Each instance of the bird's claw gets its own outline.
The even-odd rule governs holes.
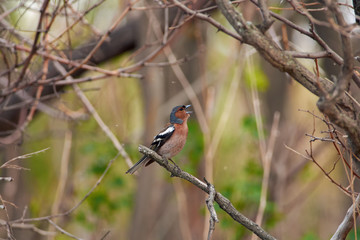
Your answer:
[[[174,166],[178,167],[175,162],[171,159],[169,157],[169,159],[173,164]]]
[[[177,171],[181,171],[180,167],[171,159],[170,158],[168,159],[164,157],[165,158],[163,158],[165,162],[166,160],[167,165],[169,161],[173,164]],[[175,177],[175,176],[172,172],[170,176],[171,177]]]

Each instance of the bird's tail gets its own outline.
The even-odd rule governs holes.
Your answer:
[[[129,174],[133,174],[135,172],[144,165],[151,159],[146,156],[143,156],[138,162],[133,165],[130,169],[126,171],[126,174],[131,173]]]

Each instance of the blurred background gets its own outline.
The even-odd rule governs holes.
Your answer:
[[[192,104],[188,141],[181,153],[172,159],[184,170],[201,179],[205,177],[243,214],[259,224],[279,239],[329,239],[339,225],[352,201],[338,186],[330,181],[319,167],[306,157],[308,151],[335,182],[347,187],[349,183],[342,163],[332,142],[310,141],[307,135],[325,137],[328,129],[316,107],[317,98],[287,75],[272,67],[261,58],[254,49],[219,31],[208,23],[181,12],[172,5],[168,9],[163,1],[137,1],[107,0],[50,1],[46,7],[43,1],[11,1],[0,2],[1,66],[1,155],[2,163],[21,155],[45,150],[13,162],[19,168],[1,167],[1,176],[12,176],[14,181],[0,183],[1,198],[6,210],[0,210],[1,218],[5,220],[28,219],[65,213],[76,206],[73,212],[51,219],[55,224],[80,239],[207,239],[209,216],[205,203],[206,194],[184,180],[174,178],[156,163],[141,169],[137,175],[125,175],[130,164],[141,159],[138,144],[149,145],[153,137],[167,123],[172,107],[183,104]],[[279,22],[275,22],[267,34],[283,48],[308,52],[318,51],[319,47],[310,39]],[[12,236],[16,239],[73,239],[70,235],[61,233],[45,219],[12,226]],[[252,233],[233,220],[215,204],[219,219],[212,239],[252,239]],[[270,10],[306,28],[306,19],[290,10],[287,2],[269,1]],[[206,9],[206,13],[232,32],[232,28],[211,1],[188,1],[188,7]],[[260,18],[257,8],[249,1],[237,1],[237,7],[249,21],[258,22]],[[331,60],[318,59],[320,73],[327,78],[338,74],[339,68]],[[335,31],[318,25],[317,31],[336,52],[339,40]],[[79,63],[95,48],[99,50],[80,67],[61,61],[55,62],[53,55]],[[37,38],[36,52],[26,67],[26,62],[36,39],[37,29],[48,29]],[[81,204],[77,206],[103,174],[109,163],[115,158],[100,183]],[[313,59],[298,60],[312,71],[317,67]],[[351,7],[343,7],[350,23],[355,21]],[[314,17],[324,20],[323,11],[311,11]],[[6,239],[9,235],[6,227],[2,226],[1,237]],[[348,239],[357,239],[352,232]],[[41,17],[41,9],[47,13]],[[36,84],[41,79],[45,84]]]

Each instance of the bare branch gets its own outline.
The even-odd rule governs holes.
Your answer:
[[[267,5],[266,0],[258,0],[258,4],[263,18],[263,22],[261,26],[260,27],[264,33],[271,25],[275,21],[271,19],[271,14],[270,16],[269,10]]]
[[[331,182],[337,186],[340,190],[349,196],[350,196],[354,193],[351,192],[333,179],[330,175],[315,159],[311,154],[312,154],[311,149],[310,152],[306,151],[307,155],[302,154],[286,145],[284,145],[285,147],[286,148],[291,151],[304,158],[305,159],[312,161],[323,173],[330,181]]]
[[[210,240],[213,232],[215,229],[215,223],[219,222],[214,206],[214,200],[216,193],[214,185],[213,185],[207,181],[205,177],[204,176],[204,181],[205,181],[209,189],[209,196],[206,200],[206,204],[210,214],[209,225],[208,240]]]
[[[97,112],[95,108],[91,103],[89,99],[86,96],[81,90],[79,86],[77,84],[73,84],[73,90],[74,88],[76,94],[82,102],[86,108],[94,118],[100,127],[105,133],[112,142],[114,146],[122,156],[125,160],[129,167],[133,165],[133,164],[129,156],[120,142],[114,134],[105,123]],[[65,76],[67,75],[66,71],[59,63],[55,63],[55,66],[62,75]],[[69,76],[65,78],[67,79],[66,80],[71,82],[73,77]]]
[[[119,157],[120,153],[118,153],[114,158],[110,160],[106,168],[103,172],[102,174],[93,186],[77,204],[70,209],[62,213],[61,213],[54,215],[47,216],[34,218],[24,218],[22,217],[18,219],[14,220],[8,222],[10,225],[18,223],[24,223],[40,221],[48,221],[48,220],[60,217],[67,216],[73,213],[76,209],[80,207],[80,206],[94,191],[100,184],[112,165],[117,158]],[[0,226],[4,226],[5,225],[0,222]]]
[[[240,41],[242,41],[241,36],[240,36],[235,33],[231,32],[228,30],[218,22],[216,21],[212,18],[200,12],[198,12],[189,8],[177,0],[172,0],[173,3],[184,11],[193,16],[206,21],[213,25],[215,27],[220,31],[225,33]]]
[[[282,71],[286,72],[311,92],[319,96],[318,83],[314,80],[318,78],[311,72],[290,55],[280,49],[272,40],[267,37],[254,25],[250,22],[245,22],[241,13],[237,12],[233,6],[227,1],[221,0],[217,0],[217,5],[232,26],[242,38],[244,43],[246,43],[252,46],[272,65]],[[321,78],[319,80],[325,89],[329,89],[334,84]]]
[[[64,77],[66,77],[70,76],[79,68],[84,64],[86,64],[96,52],[107,38],[110,34],[125,17],[127,13],[131,10],[131,8],[135,3],[139,1],[140,0],[133,0],[135,1],[130,1],[130,3],[128,5],[120,15],[114,22],[111,26],[101,38],[98,42],[93,48],[87,56],[83,59],[82,60],[78,67],[75,68],[68,72]]]
[[[32,156],[36,154],[38,154],[46,151],[51,148],[47,148],[34,152],[30,153],[15,157],[1,165],[0,168],[5,168],[17,166],[17,165],[10,164],[17,160],[22,159],[30,158]],[[19,168],[24,169],[26,168],[23,168],[19,166],[18,166]]]
[[[120,142],[114,134],[105,123],[97,112],[96,110],[88,99],[82,91],[78,85],[74,84],[73,87],[77,95],[81,100],[89,112],[91,113],[98,124],[112,142],[114,146],[118,151],[124,159],[128,166],[131,167],[133,164],[129,156]]]
[[[230,201],[217,191],[214,199],[224,211],[235,220],[254,233],[260,238],[264,240],[275,240],[276,238],[271,235],[254,222],[246,217],[238,211],[235,208]],[[139,152],[148,156],[149,156],[169,172],[171,173],[171,176],[178,177],[188,181],[206,193],[210,194],[210,191],[206,183],[203,182],[197,178],[190,174],[182,170],[177,166],[170,164],[167,160],[163,158],[155,152],[148,148],[144,146],[140,145],[139,148]]]
[[[360,204],[360,193],[356,198],[355,202],[352,205],[347,211],[347,212],[343,220],[338,227],[335,233],[332,237],[331,240],[342,240],[346,239],[347,236],[350,231],[354,226],[355,220],[359,213],[358,209]]]
[[[332,94],[331,99],[335,100],[337,98],[341,96],[348,86],[348,85],[353,73],[354,64],[354,60],[351,40],[349,34],[347,33],[340,32],[341,41],[342,45],[342,49],[344,57],[344,61],[341,73],[331,94]],[[343,15],[338,6],[336,2],[331,0],[324,0],[329,10],[334,14],[338,24],[341,29],[347,29],[348,25],[345,21]]]
[[[40,37],[42,24],[43,23],[43,19],[46,15],[46,10],[50,1],[47,0],[43,2],[40,12],[40,17],[38,23],[37,30],[34,39],[31,51],[25,62],[21,72],[16,82],[15,81],[15,86],[16,86],[20,83],[24,76],[33,56],[34,56],[37,49],[38,48],[37,43]]]
[[[81,238],[79,238],[72,234],[66,231],[50,219],[48,219],[48,222],[52,225],[61,233],[74,239],[81,240]]]
[[[44,236],[55,236],[56,234],[56,232],[46,231],[41,229],[37,227],[33,224],[17,223],[15,224],[11,224],[11,227],[14,229],[25,229],[32,230],[34,232]],[[4,224],[3,222],[2,224]]]
[[[315,53],[311,52],[307,52],[289,51],[284,51],[288,54],[296,58],[307,58],[312,59],[323,58],[327,58],[331,57],[331,55],[330,53],[326,51],[317,52]]]

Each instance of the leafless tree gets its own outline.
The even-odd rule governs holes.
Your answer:
[[[271,68],[282,72],[280,85],[285,86],[291,79],[318,98],[317,107],[324,116],[320,116],[308,111],[309,117],[319,120],[327,127],[327,131],[317,134],[315,125],[312,133],[308,134],[309,148],[304,155],[289,146],[282,150],[294,153],[315,164],[323,175],[349,197],[353,203],[332,239],[345,239],[356,222],[360,198],[356,186],[360,173],[360,117],[359,30],[357,23],[349,23],[346,14],[353,13],[353,7],[333,0],[314,2],[303,2],[296,0],[283,1],[281,7],[276,7],[274,2],[261,0],[239,1],[190,1],[173,0],[167,1],[123,1],[120,12],[106,29],[98,29],[86,20],[87,15],[92,13],[106,1],[101,0],[86,4],[81,1],[33,1],[1,3],[0,28],[0,143],[3,149],[26,141],[26,129],[39,111],[54,118],[77,122],[93,117],[100,128],[111,141],[118,154],[114,159],[110,160],[104,172],[87,194],[73,208],[41,217],[7,219],[1,222],[9,240],[13,238],[12,230],[17,228],[28,229],[42,235],[54,235],[54,231],[39,229],[33,222],[45,222],[56,231],[76,239],[80,239],[59,225],[56,220],[70,215],[81,205],[101,182],[117,157],[121,156],[129,167],[133,163],[122,143],[108,127],[79,84],[117,78],[119,82],[129,79],[140,79],[143,91],[146,116],[145,139],[149,140],[152,134],[151,129],[157,128],[155,110],[163,102],[162,108],[166,109],[187,97],[193,106],[204,140],[204,182],[168,162],[144,147],[140,147],[140,151],[151,156],[173,176],[184,178],[202,191],[192,190],[195,197],[201,198],[204,192],[210,195],[206,203],[209,209],[210,228],[205,227],[206,231],[194,234],[211,237],[217,217],[213,205],[214,201],[235,220],[263,239],[276,239],[261,227],[270,186],[272,163],[280,118],[280,114],[269,105],[269,116],[273,117],[269,137],[259,134],[259,149],[261,162],[264,169],[260,204],[255,222],[250,220],[234,208],[231,201],[218,192],[213,184],[213,165],[216,151],[220,137],[210,131],[209,115],[214,104],[212,100],[211,89],[203,78],[204,66],[190,63],[194,59],[201,58],[211,50],[204,50],[205,32],[195,31],[196,41],[186,39],[186,31],[199,24],[202,28],[211,29],[214,36],[217,31],[237,41],[241,47],[250,46]],[[145,232],[155,228],[143,214],[146,203],[155,204],[148,211],[157,212],[162,205],[151,193],[156,190],[145,187],[141,188],[141,183],[155,181],[154,173],[144,173],[139,179],[137,210],[134,212],[131,239],[142,239],[144,235],[135,229],[141,225]],[[318,161],[313,151],[313,142],[325,142],[335,150],[343,163],[349,186],[343,186]],[[38,15],[34,34],[27,34],[18,27],[19,18],[14,21],[11,17],[31,11]],[[63,105],[53,104],[68,91],[73,91],[84,107],[85,112],[75,112]],[[316,50],[302,51],[288,39],[295,34],[304,35]],[[257,91],[251,91],[258,132],[263,132]],[[166,68],[165,79],[176,79],[179,85],[173,88],[161,81],[157,72],[151,70],[158,67]],[[63,153],[63,163],[68,166],[72,134],[66,132]],[[185,239],[189,239],[189,225],[180,224],[179,234]],[[101,65],[119,56],[126,56],[119,66]],[[227,20],[222,22],[213,16],[218,12]],[[329,39],[321,33],[324,29],[335,38]],[[3,207],[12,201],[0,198]],[[359,11],[359,4],[354,0],[355,12]],[[0,182],[14,179],[5,175]],[[219,133],[226,123],[218,124]],[[197,201],[194,205],[201,206],[205,202]],[[165,189],[166,184],[153,187]],[[64,187],[59,184],[60,194]],[[279,92],[279,99],[285,93]],[[106,239],[107,233],[101,238]]]

